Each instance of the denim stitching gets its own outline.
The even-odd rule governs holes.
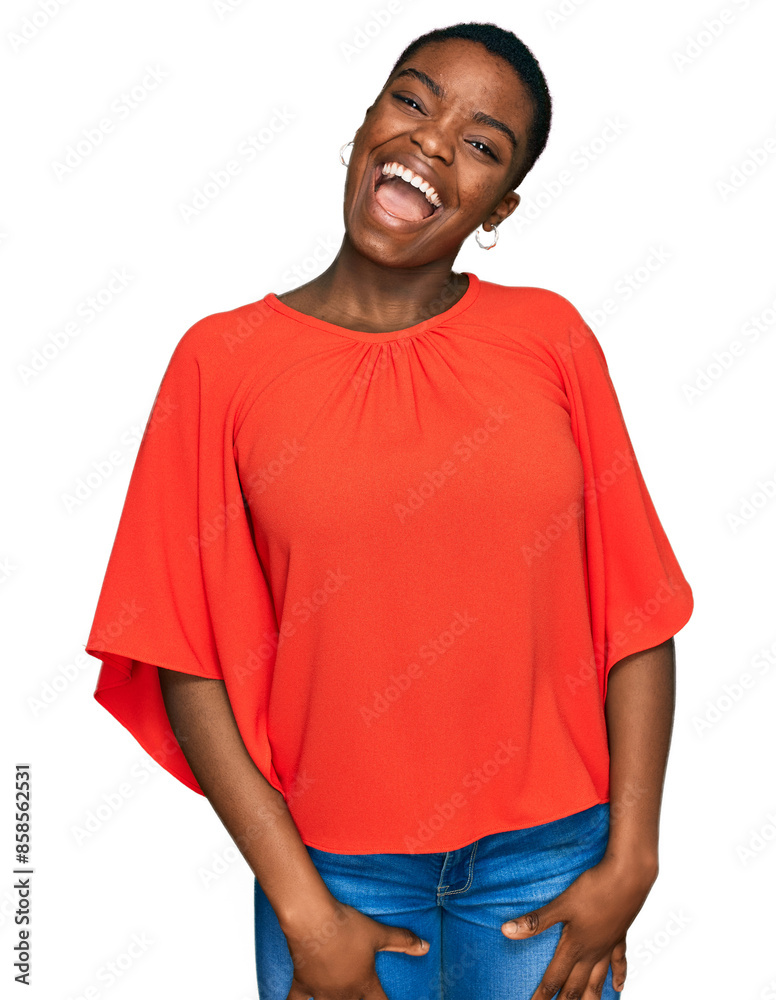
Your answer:
[[[440,874],[440,882],[446,868],[449,860],[449,856],[450,852],[446,852],[442,870]],[[438,885],[437,890],[437,897],[442,894],[444,890],[448,888],[447,884],[444,886]]]
[[[438,887],[437,892],[437,897],[444,895],[451,895],[462,892],[467,891],[471,885],[473,880],[473,872],[474,862],[480,840],[476,840],[470,857],[468,879],[464,887],[447,892],[449,885]]]

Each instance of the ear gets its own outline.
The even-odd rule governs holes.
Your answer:
[[[513,213],[520,203],[521,196],[513,191],[509,191],[487,219],[483,220],[483,224],[488,222],[492,227],[500,224]]]
[[[518,206],[521,200],[521,195],[513,191],[509,191],[504,197],[499,207],[499,212],[502,222],[512,214]],[[504,205],[507,208],[504,210]]]

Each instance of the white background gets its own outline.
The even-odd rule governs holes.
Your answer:
[[[660,876],[628,935],[629,976],[624,995],[632,1000],[697,996],[759,1000],[776,997],[773,906],[776,822],[774,695],[776,648],[774,565],[776,466],[773,432],[774,367],[776,363],[774,9],[766,0],[726,5],[733,23],[718,20],[724,4],[703,0],[432,3],[401,1],[278,4],[246,0],[225,14],[208,0],[68,1],[48,21],[35,0],[2,5],[2,207],[0,211],[3,343],[2,389],[5,486],[1,545],[4,660],[0,931],[3,993],[37,998],[254,998],[252,875],[207,801],[163,771],[92,697],[99,666],[84,648],[142,429],[172,349],[194,321],[305,282],[328,266],[341,241],[344,170],[338,158],[404,45],[428,29],[478,18],[511,29],[533,49],[548,79],[556,107],[549,145],[519,189],[524,199],[487,255],[469,238],[454,267],[503,284],[548,286],[569,298],[589,320],[604,349],[646,483],[696,600],[692,619],[677,637],[678,706],[662,816]],[[30,761],[33,773],[33,987],[13,984],[13,764]],[[201,214],[185,222],[180,207],[280,110],[290,119]],[[133,87],[140,86],[150,66],[164,78],[75,168],[58,178],[54,164]],[[132,276],[123,290],[30,376],[31,361],[109,280],[114,267]],[[122,461],[75,507],[65,503],[79,481],[118,448]],[[736,340],[746,347],[726,368],[714,365]],[[133,789],[117,809],[105,805],[124,781]],[[616,140],[603,139],[610,117],[624,125]],[[763,325],[756,342],[744,335],[755,316]],[[125,962],[134,934],[147,946]],[[638,291],[623,294],[628,274],[638,275]],[[112,984],[106,970],[113,961],[125,970]],[[686,391],[706,372],[707,381],[692,399]],[[35,13],[29,40],[14,40]],[[615,312],[597,312],[608,297]]]

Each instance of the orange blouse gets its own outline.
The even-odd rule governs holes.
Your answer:
[[[604,705],[609,670],[620,658],[666,641],[690,619],[694,600],[642,479],[601,346],[570,301],[544,288],[495,285],[468,272],[469,288],[451,308],[408,329],[383,333],[356,332],[301,313],[269,293],[256,302],[200,319],[178,341],[159,388],[134,466],[85,651],[102,661],[94,696],[165,769],[193,790],[202,793],[168,724],[157,666],[224,681],[244,744],[264,777],[283,794],[304,844],[335,853],[424,853],[454,850],[488,834],[542,824],[609,800],[608,749]]]

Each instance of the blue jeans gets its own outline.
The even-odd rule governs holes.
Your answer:
[[[381,950],[375,953],[375,969],[389,1000],[530,1000],[555,951],[564,924],[558,922],[532,938],[513,941],[499,930],[504,921],[542,906],[565,890],[582,872],[598,863],[606,851],[609,829],[609,803],[603,803],[546,824],[486,836],[455,851],[424,854],[391,853],[358,855],[338,854],[306,847],[327,888],[337,899],[385,924],[407,927],[430,943],[430,950],[422,957]],[[286,1000],[292,982],[293,965],[283,931],[258,881],[254,879],[256,969],[260,1000]],[[610,966],[600,1000],[611,1000],[622,995],[613,988]]]

